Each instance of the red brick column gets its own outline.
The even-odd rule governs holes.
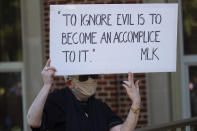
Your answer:
[[[127,74],[118,74],[116,75],[100,75],[100,77],[98,81],[98,85],[97,90],[96,97],[107,103],[111,108],[111,109],[124,119],[125,119],[127,115],[131,105],[131,101],[128,97],[125,89],[120,85],[123,80],[127,80]],[[44,29],[43,27],[44,41],[43,45],[44,49],[44,56],[47,60],[49,57],[49,9],[49,5],[52,4],[111,4],[132,3],[136,3],[136,1],[137,1],[142,4],[142,0],[50,0],[52,1],[48,2],[48,0],[43,0],[43,23]],[[147,110],[146,89],[146,78],[145,74],[137,74],[136,73],[135,78],[140,80],[140,92],[142,100],[141,109],[140,119],[139,119],[137,127],[142,127],[147,125]],[[55,82],[54,86],[57,88],[61,88],[64,87],[65,83],[63,77],[57,77],[56,79],[55,77]]]

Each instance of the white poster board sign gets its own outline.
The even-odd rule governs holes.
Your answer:
[[[51,65],[57,69],[56,75],[67,75],[90,74],[101,74],[124,73],[131,72],[135,73],[146,72],[172,72],[176,71],[176,54],[177,32],[177,24],[178,4],[95,4],[97,5],[91,4],[83,5],[77,4],[79,5],[50,5],[50,53]]]

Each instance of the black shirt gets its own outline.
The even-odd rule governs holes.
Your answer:
[[[87,102],[82,102],[77,100],[76,98],[68,88],[63,88],[63,89],[55,91],[49,95],[46,101],[44,108],[41,127],[36,129],[32,128],[33,131],[86,131],[109,131],[109,129],[115,126],[123,123],[123,122],[120,117],[119,117],[104,103],[93,96],[89,98]]]

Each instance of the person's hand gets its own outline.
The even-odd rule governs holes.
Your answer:
[[[51,87],[51,86],[53,83],[54,79],[54,75],[56,71],[57,70],[53,67],[50,67],[50,63],[51,61],[49,58],[44,68],[41,73],[42,75],[43,81],[45,86],[47,86]]]
[[[124,83],[122,84],[124,88],[125,88],[130,99],[132,100],[134,107],[139,108],[140,108],[141,99],[139,91],[139,80],[138,80],[134,83],[133,77],[134,77],[133,73],[130,73],[129,71],[128,76],[128,81],[123,81]]]

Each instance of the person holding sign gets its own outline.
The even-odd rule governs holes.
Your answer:
[[[42,72],[42,74],[44,85],[30,107],[27,116],[27,124],[31,127],[33,131],[45,131],[49,130],[58,131],[133,131],[137,123],[139,115],[140,107],[141,100],[139,92],[139,80],[134,83],[132,73],[128,73],[128,81],[124,81],[123,88],[124,86],[129,97],[133,103],[131,107],[128,115],[125,121],[123,121],[104,103],[94,97],[96,91],[97,81],[98,75],[89,75],[73,76],[70,81],[68,88],[63,88],[59,90],[56,90],[50,93],[54,79],[54,75],[57,69],[50,67],[50,60],[48,60],[45,67]]]

